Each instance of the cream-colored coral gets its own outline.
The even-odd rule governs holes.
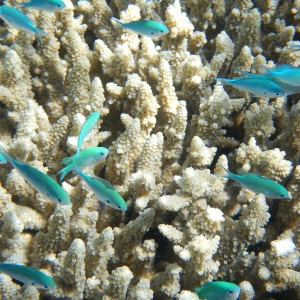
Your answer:
[[[149,300],[153,299],[153,292],[150,288],[150,284],[149,280],[145,279],[141,279],[137,284],[130,292],[127,298],[125,299],[132,300]]]
[[[120,267],[112,271],[111,278],[111,284],[107,290],[103,297],[103,300],[105,300],[124,299],[130,282],[133,277],[132,273],[128,267],[124,266],[125,267]]]
[[[133,120],[127,115],[123,115],[122,117],[124,125],[126,126],[126,130],[123,134],[119,136],[119,139],[114,142],[110,148],[110,154],[108,158],[107,163],[106,175],[108,180],[115,184],[121,185],[128,184],[129,179],[129,175],[133,170],[134,164],[138,158],[141,152],[141,148],[143,139],[141,128],[140,120],[137,118]]]
[[[224,90],[222,86],[216,85],[214,89],[213,94],[209,99],[203,99],[203,100],[199,107],[199,115],[194,115],[192,119],[192,125],[196,127],[196,134],[203,140],[206,145],[208,144],[209,146],[222,144],[227,146],[232,147],[237,145],[237,141],[232,138],[223,137],[227,132],[222,127],[231,127],[234,125],[233,120],[230,116],[235,111],[241,109],[244,103],[244,99],[230,99],[228,95]]]
[[[296,95],[269,100],[252,96],[232,88],[219,86],[214,79],[241,76],[235,68],[262,74],[262,65],[272,67],[281,64],[300,65],[300,57],[294,40],[299,29],[299,1],[207,0],[201,1],[149,0],[144,10],[145,0],[79,1],[76,6],[69,0],[64,0],[68,7],[54,14],[28,9],[23,10],[47,35],[38,40],[35,35],[13,28],[5,23],[0,29],[0,127],[1,141],[13,158],[23,161],[54,178],[61,167],[61,158],[76,153],[78,136],[83,123],[93,111],[101,112],[100,120],[81,147],[102,146],[111,150],[107,161],[85,171],[109,180],[125,199],[128,208],[125,213],[102,205],[79,177],[69,174],[62,186],[69,194],[72,204],[68,206],[57,205],[35,191],[14,168],[2,163],[0,170],[0,252],[2,261],[17,263],[44,270],[54,278],[58,289],[43,291],[30,286],[21,287],[5,275],[0,276],[1,297],[8,299],[152,299],[196,299],[195,289],[205,282],[213,280],[229,280],[241,286],[241,299],[268,297],[275,291],[281,298],[286,293],[299,296],[300,198],[299,139],[299,106]],[[243,188],[235,189],[230,180],[216,176],[225,172],[223,168],[236,172],[238,168],[268,177],[285,186],[293,199],[268,199]],[[129,22],[146,18],[164,23],[171,31],[160,38],[150,39],[114,25],[113,17]]]

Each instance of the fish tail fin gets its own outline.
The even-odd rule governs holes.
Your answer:
[[[219,174],[215,174],[215,176],[219,176],[218,177],[231,179],[233,178],[235,174],[227,169],[223,167],[222,167],[225,171],[227,174],[225,175]]]
[[[113,17],[111,19],[112,23],[118,27],[122,27],[123,23],[119,20]]]
[[[75,164],[73,165],[74,169],[73,167],[73,172],[79,176],[82,177],[83,172],[82,171],[78,166],[79,165]]]
[[[0,153],[0,164],[6,164],[7,160],[4,155]]]
[[[13,166],[15,166],[15,162],[13,158],[10,155],[0,143],[0,154]]]
[[[42,41],[42,37],[48,34],[44,31],[40,29],[36,28],[35,27],[35,31],[34,31],[41,44],[43,43]]]
[[[67,166],[58,172],[56,175],[60,175],[60,177],[59,181],[61,182],[67,174],[71,171],[72,167],[72,165],[69,165]]]
[[[230,85],[231,83],[230,82],[231,80],[230,79],[220,78],[216,78],[216,81],[219,81],[221,84],[226,85]]]
[[[70,164],[71,160],[71,157],[66,157],[62,159],[62,164],[66,166]]]

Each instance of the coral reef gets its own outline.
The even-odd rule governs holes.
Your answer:
[[[144,0],[106,0],[75,1],[65,0],[67,8],[54,14],[27,9],[23,10],[48,34],[39,41],[31,34],[17,30],[1,23],[0,45],[0,139],[11,155],[54,177],[62,167],[61,158],[75,154],[80,127],[93,111],[101,112],[101,119],[81,148],[100,145],[111,150],[107,160],[86,171],[108,179],[127,202],[128,210],[124,212],[101,206],[95,196],[77,176],[69,174],[62,186],[68,191],[72,204],[68,206],[55,205],[39,194],[8,164],[0,166],[0,261],[19,263],[45,271],[52,276],[58,286],[56,290],[39,290],[31,286],[22,286],[0,273],[0,293],[4,299],[108,299],[113,300],[182,299],[198,299],[193,290],[204,282],[219,279],[235,282],[241,286],[241,299],[300,299],[300,169],[299,162],[300,150],[299,95],[276,99],[252,98],[245,92],[216,85],[215,77],[231,78],[237,75],[236,68],[259,73],[261,65],[289,64],[300,65],[300,51],[294,51],[291,42],[299,36],[300,1],[216,0],[150,1],[143,12]],[[239,168],[268,177],[286,186],[292,199],[273,200],[244,189],[236,189],[226,179],[215,176],[223,167],[235,171]],[[110,20],[112,16],[128,21],[149,18],[164,21],[171,31],[168,35],[152,40],[113,26]],[[13,0],[7,0],[11,6],[17,3]]]

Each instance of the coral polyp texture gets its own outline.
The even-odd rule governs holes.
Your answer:
[[[299,95],[271,99],[251,97],[248,93],[217,84],[215,77],[232,78],[239,75],[237,69],[259,74],[261,65],[272,67],[278,64],[300,65],[300,53],[292,45],[299,35],[300,1],[200,0],[148,1],[144,9],[145,0],[96,0],[73,2],[66,0],[67,8],[54,14],[37,10],[23,9],[47,35],[37,41],[34,35],[0,23],[0,55],[1,61],[0,84],[0,139],[10,155],[53,177],[62,168],[61,159],[76,153],[79,132],[87,117],[96,110],[102,116],[83,144],[82,148],[101,146],[110,150],[107,160],[84,172],[107,179],[127,202],[128,209],[125,213],[100,204],[94,194],[76,174],[68,174],[62,186],[68,193],[72,204],[68,206],[57,205],[38,193],[8,164],[0,164],[0,261],[21,264],[41,270],[52,276],[57,286],[56,290],[41,290],[31,286],[21,286],[6,275],[0,273],[0,294],[3,299],[102,299],[108,300],[197,299],[195,289],[205,282],[219,280],[234,282],[241,287],[240,300],[261,299],[300,299],[300,165],[300,112]],[[234,171],[238,169],[264,176],[285,186],[292,199],[266,199],[264,195],[232,186],[231,181],[213,174],[224,174],[224,168]],[[170,32],[159,39],[144,38],[111,23],[112,17],[128,22],[146,18],[164,22]],[[16,5],[15,1],[8,0],[8,5]]]

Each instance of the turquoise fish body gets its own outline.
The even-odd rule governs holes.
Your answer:
[[[57,173],[62,176],[60,176],[60,181],[62,181],[65,176],[71,171],[76,170],[77,167],[81,169],[82,169],[86,167],[91,167],[95,165],[99,162],[105,159],[109,153],[109,149],[102,147],[91,147],[93,148],[88,148],[83,150],[70,157],[67,157],[62,160],[62,163],[67,166]]]
[[[3,5],[4,6],[0,6],[0,18],[1,18],[6,22],[13,27],[30,32],[36,34],[39,38],[43,35],[47,34],[43,31],[35,27],[31,20],[25,15],[20,11],[14,8],[9,6]]]
[[[5,155],[4,157],[1,153],[0,156],[0,164],[4,164],[8,162],[7,161],[5,157]]]
[[[25,163],[14,160],[6,151],[1,145],[0,148],[0,152],[13,167],[16,168],[18,172],[22,175],[27,182],[31,185],[39,192],[51,200],[57,203],[66,205],[70,205],[70,200],[67,192],[53,179],[49,176]]]
[[[53,12],[54,12],[62,10],[66,7],[65,3],[61,0],[31,0],[31,1],[18,4],[20,5],[18,6],[29,8],[31,8],[44,11]]]
[[[0,273],[6,274],[7,275],[25,284],[26,285],[32,285],[38,288],[43,289],[56,289],[56,285],[54,281],[51,277],[40,271],[36,269],[30,268],[22,265],[6,263],[0,263]]]
[[[77,173],[87,184],[90,188],[95,194],[97,199],[103,203],[112,207],[119,210],[125,211],[127,210],[127,206],[125,201],[113,187],[109,182],[101,178],[97,178],[91,177],[82,172],[81,170],[77,169]]]
[[[168,33],[169,29],[162,23],[156,21],[150,20],[145,20],[133,21],[128,23],[124,23],[119,20],[115,18],[112,18],[112,21],[116,22],[120,27],[127,29],[137,34],[148,37],[153,38],[160,37]]]
[[[240,292],[240,287],[237,285],[233,283],[222,281],[217,281],[213,282],[209,282],[205,283],[198,288],[196,289],[195,293],[198,295],[199,299],[214,300],[237,300],[239,296]]]
[[[86,137],[91,131],[99,119],[100,115],[100,113],[98,112],[94,112],[89,116],[83,125],[80,132],[78,139],[78,143],[77,154],[79,153],[81,146],[83,142]]]
[[[242,77],[240,78],[228,79],[220,78],[216,78],[216,80],[221,82],[224,85],[230,85],[236,88],[250,93],[252,96],[257,97],[262,97],[273,98],[280,97],[284,96],[284,92],[283,90],[279,85],[272,81],[267,79],[254,77],[244,78],[246,77]]]
[[[246,72],[239,69],[237,69],[242,75],[246,77],[253,78],[264,79],[271,80],[281,87],[283,89],[284,93],[284,95],[291,95],[296,93],[300,93],[300,85],[293,85],[285,83],[275,78],[270,75],[266,74],[255,74]]]
[[[276,182],[264,177],[262,177],[252,173],[247,173],[239,175],[225,169],[228,175],[217,175],[225,178],[231,179],[237,182],[243,187],[252,191],[257,194],[262,193],[268,198],[279,199],[290,198],[287,190],[282,186]]]
[[[265,74],[269,75],[284,83],[292,85],[300,86],[300,68],[289,65],[283,64],[285,65],[280,65],[272,69],[267,69],[269,68],[263,67],[263,68],[266,72]]]

